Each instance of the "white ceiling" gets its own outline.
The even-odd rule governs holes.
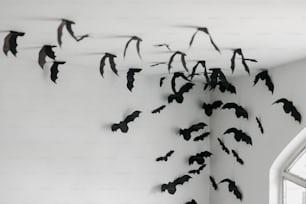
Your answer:
[[[56,48],[57,57],[72,65],[99,69],[99,62],[103,52],[111,52],[117,55],[117,62],[119,71],[127,70],[130,66],[144,68],[146,73],[154,74],[167,73],[167,65],[150,68],[152,62],[167,61],[172,53],[166,53],[166,49],[153,47],[154,44],[163,43],[169,43],[173,50],[180,50],[187,53],[188,65],[191,69],[195,60],[206,60],[208,67],[221,67],[230,70],[231,48],[242,48],[246,57],[258,59],[258,63],[249,63],[251,69],[270,68],[291,61],[304,58],[306,54],[306,1],[300,0],[204,0],[88,0],[54,0],[50,1],[44,0],[1,0],[0,13],[0,30],[15,30],[27,32],[25,36],[18,39],[18,52],[16,60],[22,60],[31,62],[38,67],[37,56],[39,49],[43,44],[57,44],[56,32],[60,21],[51,18],[67,18],[77,22],[73,27],[76,35],[89,33],[92,37],[76,43],[64,29],[63,48]],[[181,25],[207,26],[214,40],[221,50],[221,54],[215,51],[206,35],[200,33],[196,36],[193,46],[188,50],[188,43],[195,30],[191,28],[185,28]],[[128,50],[126,59],[123,59],[123,50],[128,38],[115,38],[116,35],[136,35],[143,38],[141,48],[143,60],[139,59],[136,53],[135,43],[131,44]],[[179,63],[173,70],[184,70]],[[4,38],[7,33],[0,33],[0,39]],[[243,70],[242,66],[237,61],[238,69]],[[1,53],[0,58],[6,57]]]

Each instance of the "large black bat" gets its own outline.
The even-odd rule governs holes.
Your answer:
[[[104,73],[105,61],[107,58],[109,61],[110,67],[113,72],[118,76],[118,72],[116,68],[116,65],[114,59],[114,58],[118,57],[116,55],[109,53],[105,53],[103,57],[101,58],[100,63],[100,73],[102,77],[104,77]]]
[[[198,131],[202,129],[206,126],[208,125],[202,122],[199,123],[197,123],[192,125],[188,128],[183,129],[179,129],[179,134],[183,136],[183,138],[187,141],[189,141],[191,137],[191,133],[194,132]]]
[[[214,109],[216,109],[220,108],[223,104],[223,102],[219,100],[218,100],[216,101],[215,101],[212,103],[211,104],[207,103],[204,102],[202,106],[202,109],[203,107],[205,113],[207,116],[211,116],[213,112]]]
[[[56,83],[56,81],[58,77],[57,77],[59,70],[58,71],[58,66],[62,64],[63,64],[67,63],[63,61],[53,61],[53,63],[50,69],[50,73],[51,73],[50,77],[53,82]]]
[[[259,117],[256,117],[257,125],[258,123],[258,128],[259,128],[261,133],[262,133],[263,135],[264,131],[260,118],[259,120]]]
[[[15,56],[16,56],[17,52],[17,37],[20,37],[25,35],[25,33],[23,32],[13,31],[9,31],[8,35],[4,38],[4,42],[3,49],[4,54],[7,55],[9,51]]]
[[[218,185],[215,180],[212,176],[209,176],[210,181],[212,186],[214,189],[214,190],[218,190]]]
[[[208,35],[211,43],[214,47],[216,51],[219,51],[217,52],[221,53],[220,49],[217,46],[213,40],[209,32],[207,27],[196,27],[197,30],[195,32],[192,36],[190,42],[189,41],[189,46],[190,48],[192,44],[196,35],[199,31],[202,32],[203,32]]]
[[[43,46],[40,50],[39,52],[38,63],[42,69],[43,69],[46,62],[46,58],[47,56],[52,59],[55,60],[56,57],[54,51],[52,49],[57,46],[53,45],[43,45]]]
[[[231,128],[227,129],[224,133],[224,134],[228,134],[233,133],[234,135],[235,140],[238,142],[240,142],[241,141],[246,143],[247,144],[253,145],[252,144],[252,138],[244,132],[242,130],[235,128]]]
[[[219,138],[217,138],[218,141],[223,151],[227,153],[227,154],[231,154],[230,153],[229,149],[225,146],[224,142]]]
[[[165,105],[163,105],[155,109],[151,112],[152,114],[159,113],[167,106]]]
[[[189,71],[187,67],[187,64],[185,59],[186,55],[187,54],[180,51],[177,51],[173,53],[170,57],[168,63],[168,70],[169,74],[172,67],[172,63],[174,59],[174,58],[176,55],[180,55],[181,57],[181,62],[184,68],[188,73]]]
[[[232,180],[228,178],[222,180],[218,183],[228,183],[228,191],[233,193],[234,194],[236,198],[242,200],[242,194],[239,189],[235,182],[235,181]]]
[[[127,87],[132,93],[133,86],[134,88],[134,83],[135,79],[134,77],[135,73],[137,73],[141,72],[142,69],[138,68],[130,68],[127,73]]]
[[[132,122],[133,121],[137,118],[138,118],[141,112],[142,111],[134,111],[134,112],[127,116],[124,120],[119,122],[120,123],[116,123],[112,124],[111,129],[113,131],[117,131],[119,129],[124,133],[128,132],[129,126],[128,128],[128,123]]]
[[[210,135],[210,132],[205,132],[200,135],[195,137],[193,141],[202,141],[203,140]]]
[[[283,104],[283,108],[284,112],[291,115],[294,119],[300,123],[301,123],[302,118],[300,113],[294,105],[293,102],[285,98],[281,98],[277,100],[272,104],[282,103]]]
[[[140,37],[136,36],[131,36],[131,37],[127,42],[124,49],[124,53],[123,55],[125,58],[127,50],[127,49],[129,45],[133,40],[136,41],[136,45],[137,53],[140,59],[142,58],[140,52],[140,44],[142,41],[142,39]]]
[[[200,165],[203,165],[205,162],[205,158],[209,157],[213,154],[212,153],[208,151],[204,151],[204,152],[197,153],[196,155],[191,155],[188,160],[189,165],[191,165],[195,162]]]
[[[239,155],[237,151],[236,153],[236,151],[232,149],[231,151],[233,155],[236,159],[237,162],[242,165],[244,164],[244,162]]]
[[[187,172],[190,174],[200,174],[202,170],[206,167],[206,164],[201,165],[198,169],[191,170]]]
[[[259,80],[260,79],[265,81],[265,84],[272,93],[273,95],[274,89],[274,85],[269,74],[267,70],[265,70],[259,73],[255,76],[254,85],[252,86],[256,85]]]
[[[168,159],[174,152],[174,150],[170,150],[165,156],[163,156],[156,158],[157,163],[159,161],[168,161]]]
[[[167,192],[170,194],[175,194],[177,185],[183,185],[184,183],[189,181],[189,179],[193,178],[190,175],[183,175],[183,176],[176,178],[173,182],[169,182],[166,184],[162,184],[161,187],[161,192],[169,191]]]
[[[197,203],[193,198],[192,200],[185,203],[186,204],[197,204]]]
[[[179,89],[179,91],[169,95],[168,98],[168,103],[172,103],[174,99],[177,103],[183,103],[184,99],[184,98],[183,94],[190,91],[194,85],[194,84],[189,82],[185,84]]]
[[[243,65],[246,72],[250,75],[250,71],[246,62],[247,61],[251,61],[248,59],[246,60],[246,58],[244,56],[241,48],[238,48],[233,50],[233,54],[231,60],[231,69],[233,73],[235,69],[235,59],[237,54],[241,56],[241,60],[242,64]]]
[[[242,117],[248,119],[248,111],[247,113],[246,109],[239,105],[235,103],[230,102],[232,103],[227,103],[223,105],[222,109],[234,109],[235,111],[235,113],[237,117],[238,118]]]

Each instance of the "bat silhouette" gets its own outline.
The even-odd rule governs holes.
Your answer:
[[[247,144],[253,145],[252,144],[252,138],[244,132],[242,130],[235,128],[231,128],[227,129],[224,133],[225,134],[229,134],[233,133],[234,135],[235,140],[238,142],[240,142],[241,141],[246,143]]]
[[[193,199],[190,201],[185,203],[188,204],[197,204],[197,202]]]
[[[252,86],[256,85],[259,80],[260,79],[265,81],[265,84],[272,93],[273,95],[274,89],[274,85],[269,74],[267,70],[265,70],[259,73],[255,76],[254,85]]]
[[[209,176],[210,181],[212,186],[214,189],[214,190],[218,190],[218,185],[215,180],[212,176]]]
[[[101,58],[100,63],[100,73],[103,78],[104,76],[104,72],[105,62],[107,58],[109,60],[109,64],[112,71],[118,76],[118,72],[116,68],[115,60],[114,60],[117,56],[113,54],[109,53],[105,53],[103,57]]]
[[[159,84],[161,88],[163,84],[163,83],[166,78],[167,77],[161,77],[160,79],[160,83]]]
[[[168,103],[172,103],[174,99],[177,103],[182,103],[184,100],[183,94],[190,91],[194,85],[194,84],[189,82],[185,84],[179,89],[179,91],[169,95],[168,98]]]
[[[209,32],[207,27],[197,27],[197,29],[194,34],[193,34],[189,43],[189,47],[191,47],[192,44],[197,33],[199,32],[203,32],[208,35],[211,43],[214,47],[216,51],[219,51],[217,52],[221,53],[220,49],[217,46],[213,40]]]
[[[262,133],[263,135],[264,131],[260,118],[259,120],[259,117],[256,117],[257,125],[258,123],[258,128],[259,128],[261,133]]]
[[[231,151],[233,155],[236,159],[237,162],[242,165],[244,164],[244,162],[239,155],[235,150],[231,150]]]
[[[155,44],[154,47],[165,47],[169,50],[167,51],[171,51],[171,49],[169,45],[170,44],[161,43],[163,44]]]
[[[186,76],[181,72],[174,72],[174,73],[171,80],[171,86],[173,93],[177,93],[176,86],[176,81],[178,78],[182,78],[186,80],[187,81],[191,81],[186,77],[188,76]]]
[[[183,136],[183,138],[187,141],[189,141],[191,137],[191,133],[194,132],[198,131],[202,129],[206,126],[208,125],[202,122],[199,123],[191,125],[189,128],[181,129],[179,129],[179,134]]]
[[[112,124],[111,129],[113,131],[118,131],[116,130],[120,129],[122,133],[127,133],[129,129],[128,124],[129,123],[133,121],[137,118],[138,118],[141,112],[142,111],[134,111],[134,112],[127,116],[124,120],[119,122],[120,123],[116,123]]]
[[[210,78],[208,77],[210,76],[205,76],[205,78],[209,78],[205,80],[208,81],[208,82],[204,88],[205,91],[207,87],[210,87],[210,90],[214,90],[218,85],[219,87],[219,89],[222,93],[226,91],[236,94],[236,89],[227,79],[225,75],[222,71],[221,68],[210,68],[211,73]],[[208,75],[207,72],[206,75]]]
[[[50,69],[51,76],[50,77],[53,82],[56,83],[56,81],[58,77],[57,77],[59,70],[58,71],[58,66],[62,64],[63,64],[67,63],[63,61],[53,61],[53,63]]]
[[[176,178],[173,182],[169,182],[166,184],[162,184],[161,187],[161,192],[169,191],[167,192],[170,194],[175,194],[177,185],[183,185],[184,183],[189,181],[189,179],[193,178],[190,175],[183,175],[183,176]]]
[[[216,84],[219,85],[219,89],[223,94],[226,91],[232,94],[236,94],[236,90],[235,86],[230,83],[228,82],[230,81],[224,80],[220,81]]]
[[[152,114],[159,113],[167,106],[165,105],[163,105],[155,109],[151,112]]]
[[[43,45],[43,46],[40,50],[39,52],[38,63],[43,70],[43,68],[46,62],[46,58],[47,56],[52,59],[55,60],[56,57],[54,51],[52,49],[57,46],[54,45]]]
[[[231,67],[232,73],[234,72],[235,68],[235,59],[237,54],[241,56],[241,60],[242,64],[243,65],[246,72],[250,75],[250,71],[246,62],[247,61],[249,60],[250,62],[250,59],[246,60],[244,56],[241,48],[238,48],[233,50],[233,54],[231,60]]]
[[[210,132],[205,132],[200,135],[195,137],[193,141],[198,141],[203,140],[210,135]]]
[[[205,60],[199,60],[201,61],[197,61],[197,62],[193,68],[192,67],[192,71],[191,74],[187,77],[191,77],[190,78],[191,81],[196,74],[196,71],[199,65],[201,65],[205,70],[206,68],[206,64]]]
[[[205,162],[205,158],[209,157],[213,154],[212,153],[208,151],[204,151],[204,152],[197,153],[196,155],[191,155],[188,160],[189,164],[190,165],[191,165],[195,162],[200,165],[203,165]]]
[[[225,146],[224,142],[219,138],[217,138],[217,139],[219,143],[222,148],[222,150],[228,154],[230,154],[230,153],[229,149]]]
[[[168,70],[169,74],[172,67],[172,63],[176,55],[180,55],[181,57],[181,62],[184,68],[188,73],[190,71],[188,70],[185,58],[186,57],[186,53],[184,53],[180,51],[177,51],[173,53],[170,57],[168,63]]]
[[[222,109],[233,109],[235,110],[235,114],[237,117],[238,118],[242,117],[248,119],[248,111],[247,113],[246,109],[239,105],[235,103],[227,103],[223,105]]]
[[[13,31],[9,31],[9,32],[4,39],[3,51],[5,55],[7,55],[9,51],[15,56],[16,56],[17,52],[17,37],[21,37],[25,35],[25,33],[23,32]]]
[[[294,119],[300,123],[301,123],[301,115],[297,109],[294,105],[293,102],[285,98],[281,98],[277,100],[272,104],[282,103],[283,104],[283,108],[284,112],[291,115]]]
[[[157,163],[159,161],[168,161],[168,159],[174,152],[174,150],[169,151],[165,156],[163,156],[156,158]]]
[[[243,200],[242,199],[242,194],[239,189],[235,182],[236,181],[234,181],[230,179],[227,178],[222,180],[218,183],[228,183],[228,191],[233,193],[237,199]]]
[[[125,58],[127,50],[129,45],[133,40],[136,41],[136,45],[137,53],[140,59],[142,59],[140,52],[140,44],[142,41],[142,39],[140,37],[136,36],[131,36],[131,37],[127,42],[124,49],[124,55],[123,53],[124,58]]]
[[[204,164],[202,165],[197,169],[191,170],[187,173],[192,174],[200,174],[202,170],[206,167],[206,164]]]
[[[207,103],[204,102],[202,106],[202,109],[203,107],[205,113],[207,116],[211,116],[213,112],[214,109],[216,109],[220,108],[223,104],[223,102],[219,100],[218,100],[216,101],[215,101],[212,103],[211,104]]]
[[[127,73],[127,87],[132,93],[133,86],[134,88],[134,83],[135,79],[134,77],[135,73],[137,73],[141,72],[142,69],[136,68],[130,68]]]

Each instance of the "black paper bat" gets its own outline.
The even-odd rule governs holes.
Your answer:
[[[141,112],[142,111],[134,111],[134,112],[127,116],[124,120],[119,122],[120,123],[116,123],[112,124],[111,129],[113,131],[118,131],[116,130],[120,129],[122,133],[127,133],[129,128],[128,126],[128,122],[129,123],[133,121],[137,118],[138,118]]]
[[[191,133],[197,131],[201,130],[202,129],[206,126],[208,125],[202,122],[196,124],[195,124],[194,124],[189,127],[190,128],[183,129],[179,129],[179,134],[183,136],[183,138],[187,141],[189,141],[191,137]]]
[[[163,105],[155,109],[151,112],[152,114],[159,113],[167,106],[165,105]]]
[[[23,32],[13,31],[9,31],[8,35],[4,38],[4,42],[3,49],[4,54],[7,55],[9,51],[15,56],[16,56],[17,52],[17,37],[20,37],[25,35],[25,33]]]
[[[184,98],[183,94],[189,92],[192,88],[194,85],[195,84],[189,82],[185,84],[180,88],[180,90],[179,91],[173,94],[170,94],[168,97],[168,103],[172,103],[174,99],[177,103],[183,103],[184,99]]]
[[[114,58],[118,57],[116,55],[109,53],[105,53],[103,57],[101,58],[100,63],[100,72],[102,77],[104,77],[104,69],[105,65],[105,61],[108,57],[110,67],[113,72],[118,76],[118,72],[116,68],[116,65],[114,59]]]
[[[200,174],[202,170],[206,167],[206,164],[201,165],[198,169],[191,170],[187,172],[190,174]]]
[[[192,67],[192,71],[191,74],[187,77],[191,77],[190,78],[191,81],[196,74],[196,71],[199,65],[201,65],[205,70],[206,68],[206,64],[205,60],[199,60],[201,61],[197,61],[197,62],[193,68]]]
[[[235,68],[235,59],[237,54],[241,56],[241,60],[242,64],[244,67],[245,71],[249,74],[250,74],[250,71],[246,62],[247,61],[244,56],[241,48],[238,48],[233,50],[233,54],[231,60],[231,67],[232,73],[234,72]]]
[[[218,185],[215,180],[212,176],[209,176],[210,181],[212,186],[214,189],[214,190],[218,190]]]
[[[209,157],[213,154],[212,153],[208,151],[204,151],[204,152],[197,153],[196,155],[191,155],[188,160],[189,164],[190,165],[191,165],[195,162],[200,165],[204,164],[205,162],[205,158]]]
[[[236,94],[236,87],[228,81],[227,80],[224,80],[220,81],[216,84],[219,85],[219,89],[223,94],[226,91],[232,94]]]
[[[242,130],[235,128],[231,128],[227,129],[224,133],[224,134],[228,134],[233,133],[234,135],[235,140],[238,142],[240,142],[241,141],[246,143],[247,144],[253,145],[252,144],[252,138],[244,132]]]
[[[257,125],[258,123],[258,128],[259,128],[261,133],[262,133],[263,135],[264,131],[260,118],[259,120],[259,117],[256,117]]]
[[[56,81],[58,77],[57,77],[59,70],[58,71],[58,66],[62,64],[63,64],[67,63],[63,61],[53,61],[53,63],[50,69],[51,76],[50,77],[53,82],[56,83]]]
[[[160,79],[160,83],[159,84],[161,88],[163,84],[163,83],[166,78],[167,77],[161,77]]]
[[[195,33],[193,34],[191,39],[189,43],[189,47],[191,47],[192,44],[196,35],[199,31],[203,32],[208,35],[211,43],[214,47],[216,51],[219,51],[217,52],[221,53],[220,49],[219,49],[213,40],[209,32],[207,27],[197,27],[197,29]]]
[[[285,98],[281,98],[277,100],[272,104],[281,103],[283,104],[283,108],[284,112],[291,115],[294,119],[300,123],[302,118],[300,113],[294,105],[293,102]]]
[[[142,59],[140,52],[140,44],[142,41],[142,39],[140,37],[136,36],[131,36],[131,37],[127,42],[124,49],[124,53],[123,55],[125,58],[127,50],[127,49],[130,43],[134,40],[136,41],[136,45],[137,53],[140,59]]]
[[[259,80],[260,79],[265,81],[265,84],[272,93],[273,95],[274,89],[274,85],[269,74],[267,70],[265,70],[259,73],[255,76],[254,85],[252,86],[256,85]]]
[[[169,151],[165,156],[163,156],[156,158],[157,163],[159,161],[168,161],[168,159],[174,152],[174,150]]]
[[[222,71],[221,68],[210,68],[211,74],[209,78],[208,74],[207,72],[206,75],[208,75],[204,77],[209,79],[207,79],[205,80],[209,82],[205,84],[204,90],[206,90],[209,86],[210,88],[210,90],[214,90],[218,85],[219,87],[219,89],[222,93],[226,91],[232,93],[236,94],[236,90],[235,86],[230,83],[227,79],[225,75]]]
[[[190,201],[185,203],[188,204],[197,204],[197,202],[193,199]]]
[[[207,116],[211,116],[213,112],[214,109],[216,109],[220,108],[223,104],[223,102],[219,100],[218,100],[216,101],[215,101],[212,103],[211,104],[207,103],[204,102],[202,106],[202,109],[203,107],[205,113]]]
[[[235,103],[227,103],[223,105],[222,109],[234,109],[235,111],[235,113],[237,117],[238,118],[242,117],[248,119],[248,111],[247,113],[246,109],[239,105]]]
[[[242,194],[239,189],[235,182],[236,181],[234,181],[230,179],[227,178],[222,180],[218,183],[226,183],[224,182],[228,183],[228,191],[233,193],[237,199],[243,200],[242,199]]]
[[[133,86],[134,88],[134,83],[135,79],[134,77],[135,73],[139,73],[142,69],[136,68],[130,68],[127,73],[127,87],[132,93]]]
[[[169,45],[170,44],[163,43],[161,44],[155,44],[154,47],[165,47],[169,50],[167,51],[171,51],[171,49]]]
[[[238,152],[234,151],[236,150],[231,150],[231,151],[233,155],[236,159],[237,162],[242,165],[244,164],[244,162],[239,155]]]
[[[167,192],[170,194],[175,194],[177,185],[183,185],[184,183],[189,181],[189,179],[193,178],[190,175],[183,175],[183,176],[176,178],[173,182],[169,182],[166,184],[162,184],[161,187],[161,192],[169,191]]]
[[[210,132],[205,132],[200,135],[195,137],[193,141],[202,141],[203,140],[210,135]]]
[[[43,70],[43,68],[46,62],[46,58],[47,56],[54,60],[55,60],[56,57],[54,51],[52,49],[57,46],[54,45],[43,45],[43,46],[40,50],[39,52],[38,63]]]
[[[180,51],[178,51],[174,52],[169,59],[168,64],[168,70],[169,74],[172,67],[172,63],[174,59],[174,58],[176,55],[180,55],[181,57],[181,62],[184,68],[188,73],[190,71],[188,70],[186,60],[185,61],[186,54]]]
[[[219,143],[222,148],[222,150],[228,154],[230,154],[230,153],[229,149],[225,146],[224,142],[219,138],[217,138],[217,139]]]
[[[76,23],[75,22],[67,19],[61,19],[61,22],[59,26],[58,25],[57,34],[57,38],[59,46],[61,47],[62,43],[62,39],[63,29],[65,26],[68,32],[74,40],[78,41],[82,40],[87,37],[89,37],[89,35],[88,34],[84,35],[82,35],[79,37],[75,36],[75,35],[72,29],[72,25]]]

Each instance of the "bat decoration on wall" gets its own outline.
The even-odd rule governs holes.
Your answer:
[[[112,124],[111,129],[113,131],[118,131],[116,130],[120,129],[122,133],[127,133],[129,129],[128,124],[129,123],[133,121],[137,118],[138,118],[141,112],[142,111],[134,111],[134,112],[127,116],[124,120],[119,122],[120,123],[116,123]]]
[[[201,165],[205,163],[205,158],[209,157],[213,154],[212,153],[208,151],[206,151],[198,153],[195,155],[190,156],[188,160],[189,164],[190,165],[191,165],[195,162],[200,165]]]
[[[237,162],[242,165],[244,164],[244,162],[239,155],[235,150],[231,150],[231,151],[233,155],[236,159]]]
[[[53,82],[56,83],[56,81],[58,77],[57,77],[59,70],[58,71],[58,66],[62,64],[63,64],[67,63],[63,61],[53,61],[53,63],[50,69],[51,76],[50,77]]]
[[[168,64],[168,70],[169,74],[172,67],[172,63],[176,55],[180,55],[181,57],[181,62],[184,68],[188,73],[189,71],[187,67],[186,58],[185,60],[186,55],[187,54],[180,51],[177,51],[173,53],[169,59]]]
[[[210,132],[205,132],[200,135],[195,137],[193,141],[202,141],[203,140],[210,135]]]
[[[165,105],[163,105],[155,109],[151,112],[152,114],[159,113],[167,106]]]
[[[109,60],[109,64],[112,71],[118,76],[118,72],[116,68],[115,60],[114,60],[117,56],[113,54],[109,53],[105,53],[103,57],[101,58],[100,63],[100,73],[103,78],[104,76],[104,72],[105,62],[107,58]]]
[[[202,170],[206,167],[206,164],[204,164],[202,165],[197,169],[191,170],[187,173],[192,174],[200,174]]]
[[[260,118],[259,120],[259,117],[256,117],[257,125],[258,123],[258,128],[259,128],[261,133],[262,133],[263,135],[264,131]]]
[[[232,180],[228,178],[222,180],[218,183],[228,183],[228,191],[233,193],[237,199],[241,200],[242,202],[242,194],[239,189],[235,182],[235,181]]]
[[[272,93],[273,95],[274,89],[274,85],[269,74],[267,70],[265,70],[259,73],[255,76],[254,85],[252,86],[255,86],[259,80],[260,79],[265,81],[265,84]]]
[[[228,134],[233,133],[234,135],[235,140],[238,142],[240,142],[241,141],[246,143],[247,144],[253,145],[252,144],[252,138],[244,132],[242,130],[235,128],[231,128],[227,129],[224,133],[224,134]]]
[[[189,179],[193,178],[190,175],[183,175],[183,176],[176,178],[173,182],[169,182],[166,184],[162,184],[161,187],[161,192],[169,191],[167,192],[170,194],[175,194],[177,185],[183,185],[184,183],[189,181]]]
[[[140,44],[142,41],[142,39],[140,37],[136,36],[131,36],[131,37],[127,42],[124,49],[124,55],[123,53],[124,58],[125,58],[127,50],[127,49],[129,45],[133,40],[136,41],[136,45],[137,53],[140,59],[142,59],[140,52]]]
[[[204,102],[202,106],[202,109],[203,107],[205,113],[207,116],[211,116],[213,112],[214,109],[216,109],[220,108],[223,104],[223,102],[219,100],[218,100],[216,101],[215,101],[212,103],[211,104],[207,103]]]
[[[132,90],[134,86],[134,85],[135,77],[134,79],[135,73],[137,73],[141,72],[142,69],[136,68],[130,68],[127,73],[127,87],[132,93]]]
[[[218,185],[215,180],[212,176],[209,176],[210,181],[212,186],[214,190],[218,190]]]
[[[177,103],[183,103],[184,99],[183,94],[188,92],[193,88],[194,84],[189,82],[185,84],[179,89],[180,90],[174,93],[169,95],[168,98],[168,103],[172,103],[174,99]]]
[[[190,201],[185,203],[188,204],[197,204],[197,202],[193,199]]]
[[[165,156],[163,156],[156,158],[156,160],[157,162],[162,161],[168,161],[168,159],[174,152],[174,150],[170,150]]]
[[[301,119],[302,119],[301,115],[297,109],[294,105],[293,102],[285,98],[281,98],[277,100],[272,104],[282,103],[284,112],[291,115],[294,119],[300,123],[301,123]]]
[[[233,109],[235,110],[235,114],[237,117],[238,118],[242,117],[248,119],[248,111],[247,113],[246,109],[239,105],[235,103],[229,102],[231,103],[227,103],[223,105],[222,109]]]
[[[160,79],[160,83],[159,84],[161,88],[163,84],[163,83],[166,78],[167,77],[161,77]]]
[[[15,56],[16,56],[17,52],[17,37],[21,37],[25,35],[25,33],[23,32],[13,31],[9,31],[8,35],[4,38],[4,42],[3,49],[4,55],[5,53],[6,57],[9,51]]]
[[[187,77],[190,77],[190,80],[194,79],[193,78],[196,74],[197,67],[200,65],[205,69],[206,69],[206,64],[205,60],[199,60],[201,61],[197,61],[197,62],[193,68],[192,67],[192,71],[191,74]]]
[[[223,151],[227,153],[227,154],[231,154],[230,153],[229,149],[225,146],[224,142],[219,138],[217,138],[218,141]]]
[[[54,51],[52,49],[57,46],[54,45],[43,45],[43,46],[40,50],[39,52],[38,63],[43,70],[43,68],[46,62],[46,58],[47,56],[52,59],[55,60],[56,57]]]
[[[189,141],[191,137],[191,133],[194,132],[198,131],[202,129],[206,126],[208,125],[202,122],[199,123],[191,125],[189,128],[181,129],[179,129],[179,134],[183,136],[183,138],[187,141]]]
[[[235,59],[237,54],[241,56],[241,60],[242,64],[243,65],[246,72],[250,75],[250,71],[246,62],[247,61],[244,56],[241,48],[238,48],[233,50],[233,54],[231,60],[231,67],[230,65],[232,72],[233,73],[235,69]]]
[[[172,51],[169,44],[163,43],[161,44],[155,44],[154,47],[165,47],[169,50],[167,51]]]

